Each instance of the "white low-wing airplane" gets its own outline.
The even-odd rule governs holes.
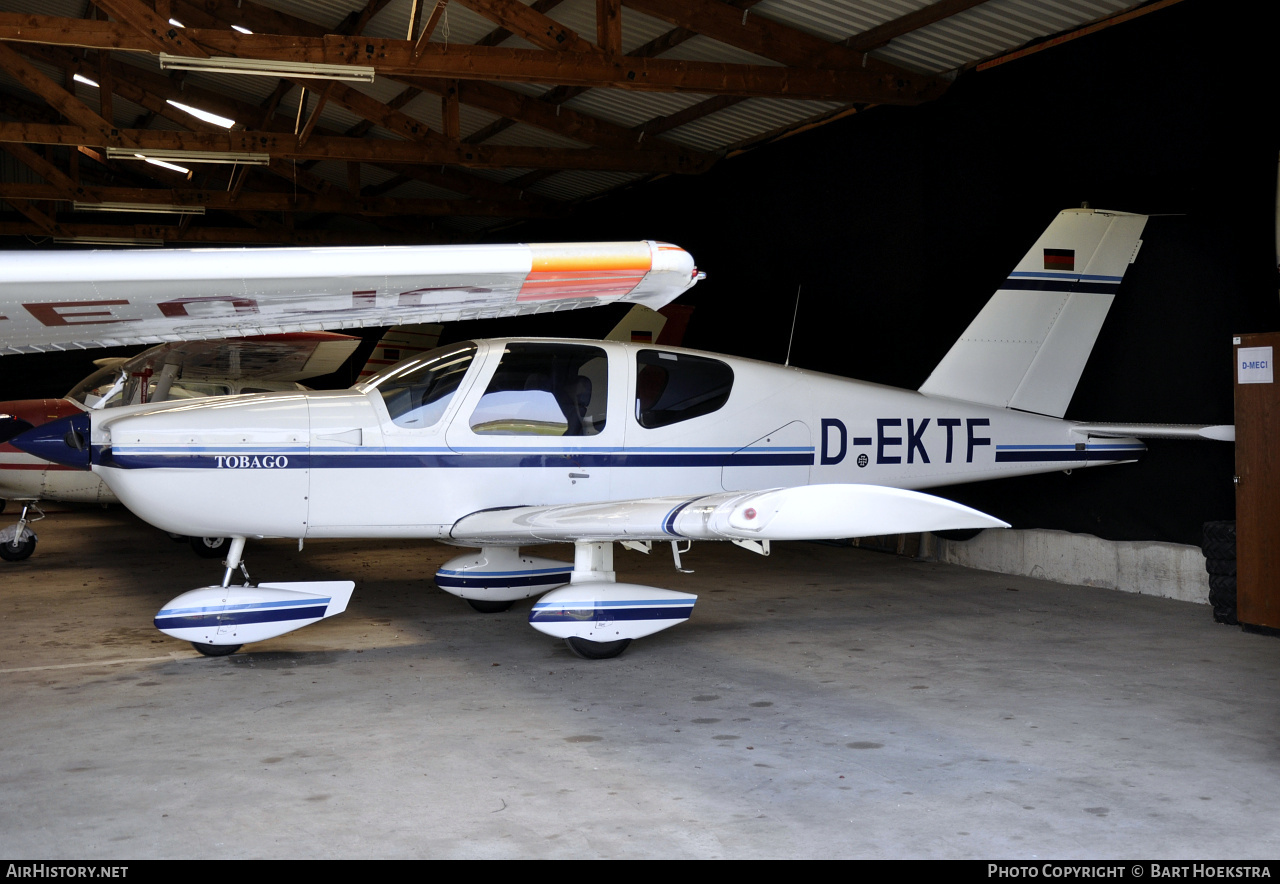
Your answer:
[[[135,513],[169,532],[233,537],[222,583],[182,594],[158,612],[156,626],[210,654],[230,653],[242,644],[276,636],[345,610],[353,582],[232,584],[247,538],[413,537],[479,548],[441,567],[436,583],[482,610],[501,610],[520,598],[542,595],[530,614],[530,624],[591,658],[613,657],[635,639],[688,619],[694,595],[615,582],[612,543],[648,550],[653,542],[671,542],[678,568],[682,542],[725,539],[766,555],[771,540],[818,539],[1005,525],[996,518],[912,489],[1134,460],[1144,447],[1136,436],[1225,437],[1231,428],[1090,425],[1061,419],[1122,277],[1137,253],[1145,216],[1073,209],[1059,214],[922,387],[907,391],[771,364],[658,345],[542,339],[479,340],[448,346],[392,366],[347,391],[260,395],[229,400],[141,406],[75,417],[24,433],[14,444],[45,458],[94,469]],[[573,543],[573,565],[524,555],[519,546],[547,542]],[[376,509],[352,503],[377,498]]]

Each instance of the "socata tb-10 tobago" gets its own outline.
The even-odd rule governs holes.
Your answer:
[[[395,365],[347,391],[271,394],[127,408],[82,415],[30,431],[13,443],[41,457],[94,469],[133,512],[170,533],[233,537],[222,583],[183,593],[158,612],[156,626],[210,654],[222,654],[344,611],[353,582],[233,584],[247,538],[423,538],[480,549],[450,560],[436,574],[437,585],[488,612],[538,594],[529,622],[587,658],[615,657],[631,641],[688,619],[695,595],[615,582],[612,544],[642,549],[670,541],[678,567],[682,542],[725,539],[766,555],[772,540],[822,539],[1004,525],[999,519],[912,489],[1134,460],[1144,447],[1138,436],[1228,438],[1232,428],[1084,424],[1061,419],[1125,270],[1137,255],[1146,216],[1079,209],[1060,213],[918,391],[901,390],[767,363],[654,345],[544,339],[477,340],[445,347]],[[686,252],[652,246],[682,280],[650,301],[673,297],[698,276]],[[572,542],[573,564],[524,555],[520,545]],[[462,300],[479,285],[458,278],[450,284]],[[596,275],[620,288],[617,272]]]

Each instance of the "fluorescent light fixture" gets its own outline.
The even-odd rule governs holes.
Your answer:
[[[73,76],[74,81],[96,88],[99,88],[99,84],[96,82],[76,72]]]
[[[231,25],[232,29],[244,34],[250,35],[254,33],[252,31],[242,26],[233,24]]]
[[[371,66],[293,62],[263,59],[246,59],[230,57],[198,58],[160,53],[159,62],[162,70],[178,70],[266,76],[326,79],[355,82],[373,82],[375,78],[375,68]]]
[[[160,247],[164,245],[164,241],[159,239],[146,239],[129,237],[89,236],[74,236],[70,237],[54,237],[54,242],[60,244],[129,246],[141,246]]]
[[[161,160],[144,156],[140,154],[134,154],[132,158],[139,159],[154,165],[173,171],[189,175],[190,169]]]
[[[235,121],[208,111],[193,107],[171,100],[166,100],[168,104],[185,112],[203,121],[229,129],[235,125]]]
[[[149,149],[141,151],[137,149],[112,147],[108,147],[106,151],[108,159],[141,159],[150,162],[175,161],[248,165],[266,165],[270,163],[270,155],[266,153],[169,149]]]
[[[72,208],[77,211],[121,212],[142,213],[161,213],[187,215],[202,215],[206,214],[205,206],[194,206],[170,204],[157,204],[126,202],[111,202],[87,203],[75,201]]]

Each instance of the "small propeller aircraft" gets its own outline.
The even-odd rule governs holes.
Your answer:
[[[118,357],[94,361],[100,367],[60,399],[31,399],[0,402],[0,500],[21,502],[22,511],[17,523],[0,530],[0,559],[19,562],[33,554],[38,538],[29,525],[44,518],[40,501],[110,504],[119,502],[99,476],[40,459],[7,444],[15,436],[38,425],[93,409],[244,393],[305,390],[300,381],[336,371],[360,343],[360,338],[328,332],[309,332],[232,339],[228,341],[189,341],[160,344],[132,357]],[[225,538],[190,537],[191,547],[203,557],[219,557],[225,553]]]
[[[460,342],[402,361],[341,392],[267,394],[217,401],[144,405],[77,415],[29,431],[12,440],[23,451],[96,472],[137,515],[170,532],[232,537],[222,582],[183,593],[157,613],[156,627],[214,656],[343,612],[354,588],[352,581],[250,584],[242,559],[247,538],[423,538],[479,549],[448,561],[436,574],[437,584],[482,611],[503,610],[519,599],[538,595],[529,622],[587,659],[617,656],[632,641],[688,619],[695,595],[615,581],[613,543],[648,552],[654,543],[670,543],[676,565],[693,540],[726,540],[765,555],[771,542],[1004,526],[997,518],[916,490],[932,486],[1130,461],[1145,449],[1138,436],[1230,438],[1231,428],[1089,424],[1061,419],[1122,277],[1137,254],[1146,216],[1083,209],[1061,212],[918,391],[901,390],[783,366],[652,343],[519,338]],[[519,547],[550,542],[574,544],[572,564],[525,555]],[[378,498],[377,509],[354,505],[360,498]]]

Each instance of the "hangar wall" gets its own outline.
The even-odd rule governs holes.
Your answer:
[[[908,388],[917,387],[1057,211],[1082,204],[1151,214],[1141,254],[1122,287],[1066,416],[1095,421],[1231,423],[1231,334],[1280,329],[1274,234],[1277,156],[1280,143],[1268,107],[1277,76],[1266,65],[1262,38],[1207,0],[1185,0],[1179,5],[986,71],[964,73],[941,100],[918,108],[877,108],[723,161],[701,177],[668,177],[593,202],[568,221],[503,230],[502,240],[653,238],[671,240],[690,250],[710,277],[681,300],[697,306],[685,345],[782,362],[796,288],[802,288],[793,365]],[[1198,545],[1203,521],[1234,518],[1233,449],[1226,443],[1155,441],[1140,463],[943,489],[936,492],[1000,516],[1020,528],[1056,529],[1118,540],[1153,540]]]

